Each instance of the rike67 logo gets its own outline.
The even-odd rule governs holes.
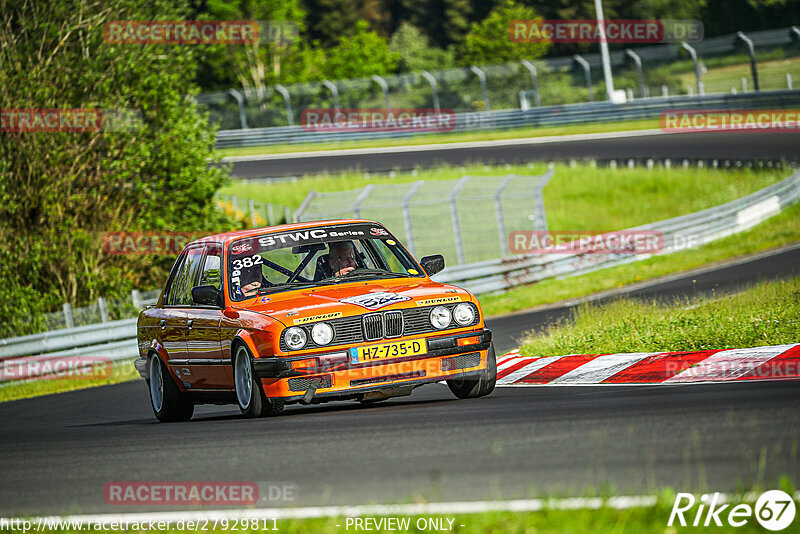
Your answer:
[[[724,494],[716,493],[712,495],[705,494],[701,496],[698,503],[693,495],[688,493],[678,493],[668,520],[667,526],[673,526],[676,522],[681,526],[707,527],[712,526],[721,527],[726,524],[735,527],[743,526],[754,517],[763,528],[773,531],[780,531],[786,528],[793,522],[796,512],[796,506],[792,496],[780,490],[769,490],[760,495],[753,506],[743,503],[739,504],[727,503],[728,498]],[[695,511],[695,504],[699,505]]]

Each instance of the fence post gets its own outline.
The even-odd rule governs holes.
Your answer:
[[[479,79],[482,91],[485,109],[485,111],[491,110],[490,102],[489,100],[485,73],[481,69],[476,66],[470,66],[470,71],[474,73]]]
[[[335,84],[328,80],[323,80],[322,85],[328,89],[329,89],[333,96],[334,100],[334,107],[336,112],[338,112],[340,107],[339,102],[339,96],[338,89]]]
[[[285,224],[288,224],[292,222],[292,214],[290,208],[287,206],[285,206],[284,214],[285,216]]]
[[[512,174],[507,176],[495,192],[494,196],[496,216],[497,220],[501,251],[501,256],[506,257],[510,255],[504,220],[502,204],[502,193],[510,183],[517,175]]]
[[[433,104],[437,114],[440,113],[440,105],[438,91],[438,86],[437,82],[435,78],[432,74],[427,71],[422,71],[421,75],[428,81],[430,85],[432,90],[433,100]]]
[[[258,225],[257,221],[257,217],[254,200],[253,199],[249,199],[248,204],[250,214],[251,224],[252,228],[256,228]]]
[[[353,203],[352,207],[354,218],[361,218],[360,211],[361,205],[366,199],[370,192],[375,186],[375,184],[369,184],[363,188],[361,192]]]
[[[286,113],[287,115],[288,126],[293,126],[293,115],[289,91],[282,84],[277,84],[273,87],[280,93],[284,100]]]
[[[273,206],[270,202],[268,205],[267,203],[267,216],[269,223],[270,226],[275,226],[276,224],[274,213]]]
[[[743,32],[739,31],[737,34],[737,38],[744,42],[748,49],[749,54],[750,58],[751,68],[751,72],[753,80],[754,90],[759,92],[760,88],[754,49],[754,44],[752,40],[746,36]]]
[[[101,322],[105,323],[109,321],[109,317],[106,300],[102,297],[99,297],[97,302],[99,311],[100,312]]]
[[[294,216],[295,218],[295,222],[299,222],[299,220],[308,207],[308,206],[313,199],[317,194],[316,190],[311,189],[305,198],[301,203],[301,204],[295,212]]]
[[[590,64],[581,56],[577,54],[573,56],[575,61],[582,67],[584,71],[586,84],[589,98],[589,102],[594,102],[593,87],[591,77]]]
[[[531,76],[532,80],[532,86],[534,94],[534,100],[535,106],[539,107],[541,106],[541,102],[538,85],[538,74],[536,69],[534,65],[528,60],[522,60],[521,63],[529,72]]]
[[[682,42],[681,45],[690,55],[693,63],[693,67],[695,76],[696,84],[698,95],[703,95],[703,90],[700,78],[701,77],[698,60],[698,57],[695,49],[686,42]]]
[[[238,204],[237,197],[232,195],[231,198],[231,206],[234,213],[238,211]]]
[[[248,127],[245,111],[244,100],[243,95],[234,89],[229,89],[228,93],[236,100],[239,112],[240,125],[242,129],[247,129]]]
[[[786,77],[787,87],[788,90],[792,90],[793,89],[792,84],[792,78],[790,73],[786,73]]]
[[[626,49],[625,52],[626,55],[633,59],[636,67],[638,78],[640,93],[640,97],[644,99],[647,95],[646,87],[644,82],[643,73],[642,62],[640,56],[630,49]]]
[[[66,328],[74,328],[74,325],[72,309],[70,303],[66,302],[62,305],[63,314],[64,314]]]
[[[457,207],[457,196],[469,179],[469,176],[465,176],[460,179],[450,194],[450,202],[451,220],[453,228],[458,264],[465,264],[465,257],[463,243],[463,238],[461,232],[460,224]]]
[[[138,310],[142,308],[142,301],[140,291],[135,289],[131,291],[132,302],[134,307],[134,308]]]
[[[416,255],[415,244],[413,236],[413,232],[410,208],[410,201],[425,181],[416,181],[411,187],[407,193],[403,196],[403,206],[402,208],[406,233],[406,244],[413,255]]]
[[[384,96],[385,104],[385,109],[388,111],[390,108],[389,96],[388,91],[388,85],[385,80],[385,79],[378,75],[373,75],[372,80],[376,82],[380,86]]]

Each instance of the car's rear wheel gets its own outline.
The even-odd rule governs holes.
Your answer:
[[[488,350],[487,357],[487,369],[482,375],[476,378],[456,378],[447,381],[448,386],[453,394],[458,398],[462,399],[475,398],[485,396],[491,393],[494,389],[496,383],[497,371],[496,356],[493,344],[491,344]]]
[[[192,418],[194,406],[191,400],[185,397],[174,382],[165,364],[158,355],[153,355],[150,360],[148,385],[150,390],[151,405],[155,415],[160,422],[186,421]]]
[[[242,413],[245,417],[250,418],[279,415],[283,410],[284,402],[278,399],[270,399],[265,396],[261,383],[253,370],[251,354],[249,350],[243,343],[236,347],[233,365],[235,390],[238,404]]]

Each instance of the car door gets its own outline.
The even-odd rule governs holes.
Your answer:
[[[192,389],[232,389],[232,376],[230,359],[223,359],[220,342],[220,325],[223,309],[218,306],[200,305],[193,302],[188,314],[186,335],[187,347],[187,362],[191,376]],[[210,243],[205,245],[202,264],[197,286],[211,285],[222,291],[222,249],[220,244]]]
[[[186,248],[179,267],[168,288],[163,307],[163,316],[160,321],[162,333],[163,344],[168,354],[168,359],[170,366],[186,388],[193,388],[193,382],[190,369],[186,364],[188,356],[187,335],[189,314],[192,305],[191,288],[195,285],[203,257],[204,249],[202,245]]]

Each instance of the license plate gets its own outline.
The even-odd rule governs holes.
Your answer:
[[[355,364],[360,363],[364,363],[394,358],[414,356],[426,353],[426,342],[422,339],[412,340],[374,345],[364,347],[352,348],[350,350],[351,363]]]

